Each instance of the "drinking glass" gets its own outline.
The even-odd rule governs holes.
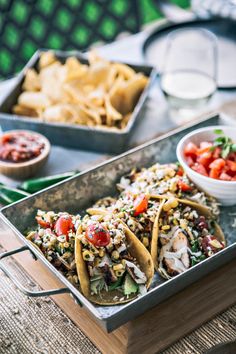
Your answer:
[[[171,119],[178,124],[182,124],[203,113],[208,102],[216,90],[217,86],[216,82],[217,62],[217,40],[214,34],[204,29],[197,29],[191,28],[177,30],[172,32],[168,35],[161,77],[161,87],[168,102]]]

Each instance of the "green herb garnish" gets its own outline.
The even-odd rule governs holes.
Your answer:
[[[215,128],[214,133],[221,136],[217,137],[213,143],[213,145],[210,150],[213,151],[214,151],[216,147],[220,147],[222,151],[221,152],[221,157],[225,159],[226,159],[230,152],[236,152],[236,144],[234,143],[233,142],[231,138],[227,137],[221,129],[216,129]]]
[[[121,286],[124,279],[124,273],[123,276],[119,278],[118,279],[117,281],[113,283],[108,287],[109,291],[114,290],[120,287]]]

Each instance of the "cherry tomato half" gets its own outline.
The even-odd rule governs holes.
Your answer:
[[[142,194],[137,197],[136,198],[134,202],[134,216],[137,216],[142,213],[146,211],[147,211],[148,205],[148,199],[146,195],[144,194]]]
[[[107,229],[103,227],[100,223],[96,224],[92,224],[87,227],[86,232],[86,239],[96,247],[103,247],[107,246],[110,242],[110,235]]]
[[[72,221],[72,218],[69,216],[61,215],[57,221],[56,221],[54,229],[57,236],[63,235],[68,236],[70,230],[74,231],[74,225]],[[68,240],[68,238],[67,236],[67,240]]]

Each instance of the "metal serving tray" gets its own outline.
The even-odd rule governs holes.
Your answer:
[[[42,49],[36,52],[22,71],[18,76],[12,89],[8,92],[0,103],[0,124],[3,131],[13,129],[26,129],[34,130],[43,134],[49,139],[52,144],[99,152],[114,153],[120,153],[124,151],[131,135],[132,130],[139,119],[142,115],[142,108],[147,98],[149,91],[155,80],[156,76],[156,71],[150,66],[143,66],[127,64],[137,72],[141,72],[147,75],[151,79],[141,95],[137,103],[130,119],[126,127],[122,130],[116,129],[90,127],[81,125],[60,123],[49,123],[39,119],[15,115],[11,113],[13,105],[16,104],[18,97],[22,91],[22,85],[25,75],[25,71],[29,68],[33,68],[37,69],[40,53],[46,50]],[[83,63],[87,65],[88,61],[84,55],[76,51],[65,52],[61,51],[53,51],[58,59],[63,62],[70,56],[75,56]]]
[[[99,198],[110,195],[114,195],[116,191],[115,185],[122,175],[130,171],[134,166],[141,167],[149,166],[156,162],[164,163],[177,161],[175,152],[177,143],[184,135],[197,128],[219,124],[219,116],[211,116],[210,118],[203,120],[197,124],[187,126],[185,129],[180,129],[125,153],[98,166],[36,194],[10,206],[2,209],[0,214],[3,219],[25,244],[19,251],[28,249],[54,273],[66,287],[58,292],[70,292],[81,305],[85,307],[104,328],[109,332],[143,313],[202,277],[236,257],[236,230],[231,227],[236,213],[236,207],[222,207],[220,222],[227,239],[228,245],[225,249],[185,272],[168,281],[163,280],[156,274],[150,291],[143,296],[125,305],[105,307],[93,305],[58,271],[27,241],[23,235],[26,229],[34,225],[34,217],[38,208],[44,210],[67,211],[73,213],[77,213],[84,210]],[[52,292],[44,292],[36,295],[46,295]],[[3,269],[3,262],[0,262],[0,268]],[[32,294],[24,290],[25,293],[32,296]],[[53,290],[54,295],[58,290]],[[5,267],[4,271],[9,273]],[[11,252],[5,255],[13,254]]]

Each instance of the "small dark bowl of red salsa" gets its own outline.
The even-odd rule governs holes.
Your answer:
[[[48,140],[42,135],[38,133],[30,131],[19,130],[15,130],[4,133],[0,136],[0,172],[8,176],[17,178],[22,179],[34,175],[43,165],[46,161],[50,151],[50,144]]]

